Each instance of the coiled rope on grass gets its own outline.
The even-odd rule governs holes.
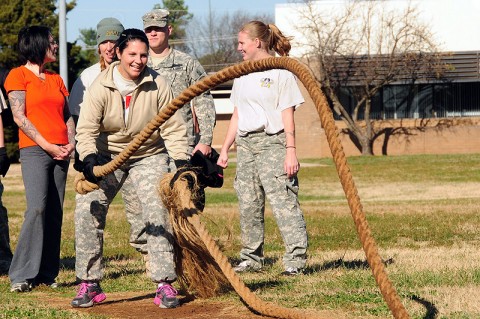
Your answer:
[[[377,246],[369,228],[347,160],[340,141],[331,110],[322,91],[306,67],[296,60],[286,57],[274,57],[256,61],[246,61],[226,68],[205,78],[186,89],[158,113],[119,155],[110,162],[102,166],[94,166],[94,175],[99,176],[104,176],[119,168],[148,138],[158,128],[182,106],[200,94],[220,84],[249,73],[273,69],[286,69],[295,74],[307,90],[315,105],[325,132],[341,184],[346,196],[359,238],[375,280],[387,305],[395,318],[410,318],[395,289],[387,276],[383,262],[379,255]],[[75,190],[82,195],[99,187],[85,180],[82,173],[78,173],[75,179]],[[193,224],[205,243],[209,241],[201,223],[196,221],[196,217],[191,217]],[[268,315],[265,309],[257,309],[244,299],[247,304],[260,313]],[[209,250],[211,255],[217,260],[217,255],[222,252]],[[231,283],[237,291],[236,283]]]

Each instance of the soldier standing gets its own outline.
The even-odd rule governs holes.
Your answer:
[[[285,268],[284,275],[297,275],[302,273],[306,263],[307,235],[305,222],[298,200],[298,183],[297,174],[300,167],[296,154],[294,112],[297,107],[304,102],[295,77],[289,70],[273,69],[260,72],[255,72],[235,79],[232,89],[231,100],[234,105],[234,110],[217,164],[225,169],[228,164],[228,150],[235,140],[237,144],[237,167],[234,185],[239,199],[241,234],[243,246],[240,253],[242,262],[234,268],[236,272],[255,271],[261,269],[264,263],[264,223],[265,199],[269,200],[275,218],[285,244],[283,263]],[[265,24],[259,21],[251,21],[243,26],[238,35],[238,50],[246,61],[253,61],[270,58],[272,50],[282,56],[288,56],[291,47],[289,41],[274,24]]]

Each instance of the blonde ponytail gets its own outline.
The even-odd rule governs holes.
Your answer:
[[[261,41],[265,49],[269,50],[273,50],[281,56],[288,56],[291,47],[289,38],[283,35],[276,25],[272,24],[267,25],[260,21],[250,21],[243,26],[240,31],[247,32],[252,39],[257,38]]]

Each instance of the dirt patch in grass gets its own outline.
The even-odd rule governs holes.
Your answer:
[[[119,319],[130,318],[155,319],[159,318],[166,319],[248,319],[266,318],[264,316],[258,315],[249,310],[246,306],[238,305],[232,303],[206,300],[200,300],[188,301],[185,296],[180,307],[172,309],[163,309],[158,307],[153,304],[153,294],[147,294],[128,292],[107,294],[107,300],[90,308],[82,309],[75,309],[70,307],[70,298],[55,297],[44,295],[39,295],[38,299],[42,301],[47,302],[52,306],[59,309],[98,315],[103,315],[109,318],[115,318]],[[339,318],[347,318],[341,314],[328,311],[317,312],[314,312],[322,318],[341,319]],[[304,310],[299,310],[303,312],[306,318],[315,315],[312,311]]]

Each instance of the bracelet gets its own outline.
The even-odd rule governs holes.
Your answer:
[[[296,149],[296,147],[294,146],[286,146],[287,150],[288,148],[292,148]]]

